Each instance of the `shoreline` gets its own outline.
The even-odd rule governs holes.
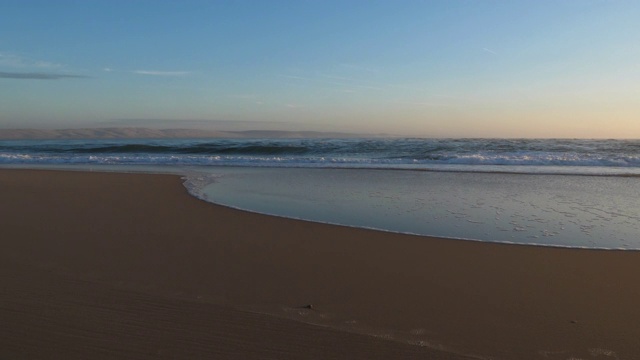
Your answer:
[[[284,215],[256,211],[240,207],[217,203],[212,200],[204,199],[190,193],[191,196],[216,206],[220,206],[238,211],[260,215],[305,222],[309,222],[324,225],[356,229],[360,229],[378,232],[388,233],[394,235],[422,237],[429,239],[434,239],[469,242],[477,242],[489,244],[494,244],[515,246],[537,247],[576,250],[612,251],[636,252],[640,252],[640,248],[613,248],[586,246],[558,245],[552,244],[525,243],[504,241],[490,241],[478,239],[442,236],[389,230],[388,229],[342,224],[309,219],[292,217]]]
[[[601,357],[612,353],[620,359],[640,357],[640,332],[633,320],[639,318],[640,287],[635,283],[640,271],[640,253],[627,251],[545,247],[434,238],[331,225],[247,212],[205,202],[189,195],[177,175],[160,175],[0,169],[0,183],[3,237],[3,282],[11,284],[2,296],[5,301],[21,294],[30,294],[9,303],[15,308],[0,310],[3,322],[25,330],[20,337],[4,332],[1,349],[14,349],[14,357],[42,358],[54,335],[79,327],[95,330],[95,326],[149,334],[129,341],[118,357],[140,358],[138,350],[165,345],[182,352],[183,331],[201,339],[202,333],[240,329],[227,337],[215,338],[213,347],[202,348],[202,354],[246,341],[241,338],[253,330],[244,314],[255,314],[259,323],[280,324],[277,332],[267,326],[260,332],[297,358],[312,358],[320,352],[330,358],[373,357],[394,346],[392,353],[437,358],[464,359],[463,354],[499,359],[556,359]],[[106,311],[96,304],[96,293],[105,293],[103,307],[119,310],[119,316],[138,316],[124,311],[144,298],[148,302],[160,302],[191,318],[170,338],[151,334],[154,321],[167,314],[159,309],[132,329],[113,319],[98,317]],[[101,346],[89,348],[82,343],[98,341],[90,336],[66,340],[67,354],[59,358],[78,358],[116,350],[121,332],[102,333]],[[269,358],[269,352],[243,352],[242,347],[218,356],[224,358]],[[226,329],[196,322],[201,312],[226,321]],[[76,306],[85,310],[87,316],[70,325],[61,325]],[[315,346],[333,336],[350,338],[336,346]],[[57,300],[64,311],[52,311],[50,303]],[[289,346],[293,335],[304,345]],[[28,309],[43,316],[25,315]],[[69,294],[83,294],[72,301]],[[48,299],[26,301],[47,295]],[[32,347],[41,347],[40,356]],[[354,344],[365,344],[356,351]]]
[[[280,169],[323,170],[381,171],[397,171],[439,173],[484,174],[536,176],[598,177],[620,177],[639,178],[640,174],[633,167],[575,166],[557,166],[561,168],[583,169],[583,173],[578,171],[571,172],[567,170],[549,171],[541,171],[537,172],[530,169],[540,169],[548,166],[528,165],[448,165],[440,167],[372,167],[326,166],[322,167],[306,166],[287,166],[265,165],[259,166],[230,164],[232,165],[213,165],[222,168],[247,168]],[[57,171],[85,171],[93,167],[107,168],[112,167],[116,170],[96,170],[100,172],[121,172],[128,173],[125,167],[161,167],[167,165],[155,164],[105,164],[101,163],[71,164],[23,163],[8,164],[0,164],[0,170],[20,169],[27,170],[33,169]],[[168,166],[189,167],[205,167],[210,165],[187,164]],[[462,169],[469,166],[474,167],[493,167],[493,170],[473,169]],[[606,169],[610,171],[596,172],[589,172],[584,170],[590,168]],[[495,168],[528,168],[528,171],[522,170],[495,170]],[[168,174],[165,172],[132,171],[135,172],[157,174]]]

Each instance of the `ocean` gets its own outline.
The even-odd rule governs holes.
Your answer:
[[[640,250],[640,207],[637,202],[640,185],[640,140],[435,139],[128,139],[124,140],[40,140],[0,141],[0,167],[56,168],[179,173],[186,177],[185,185],[194,196],[216,203],[257,212],[329,223],[406,233],[472,240],[551,246]]]
[[[291,139],[147,140],[135,140],[58,140],[0,141],[0,164],[100,164],[233,166],[351,168],[499,172],[584,174],[603,175],[640,174],[640,140],[582,140],[478,139]]]

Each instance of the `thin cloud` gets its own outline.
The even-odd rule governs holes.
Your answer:
[[[339,66],[350,69],[354,70],[367,72],[372,73],[378,73],[381,71],[380,70],[375,68],[364,66],[351,64],[343,63],[344,64],[339,64]]]
[[[0,72],[0,78],[9,79],[20,79],[43,80],[56,80],[68,78],[89,78],[86,76],[81,75],[63,74],[52,73],[32,72]]]
[[[483,48],[482,50],[489,53],[496,55],[498,55],[498,53],[496,53],[496,52],[492,50],[487,48]]]
[[[336,80],[340,81],[340,83],[332,82],[338,84],[344,82],[343,85],[353,86],[361,88],[377,90],[383,90],[383,86],[390,86],[386,84],[381,85],[373,82],[356,79],[352,78],[337,76],[332,75],[320,74],[319,76],[324,78]]]
[[[303,80],[313,81],[313,79],[298,76],[288,75],[279,75],[286,78],[294,79]]]
[[[383,90],[382,87],[366,85],[352,83],[353,80],[349,79],[349,81],[344,81],[348,78],[344,78],[340,81],[335,81],[318,78],[314,78],[304,77],[289,75],[280,75],[280,76],[291,79],[326,84],[337,86],[348,86],[366,89],[379,90]],[[335,79],[339,77],[324,76],[326,75],[319,75],[324,78]]]
[[[344,77],[331,75],[321,74],[319,76],[330,79],[347,81],[352,82],[359,81],[359,80],[351,78]]]
[[[27,67],[44,69],[47,68],[49,69],[54,68],[60,68],[64,65],[46,61],[34,59],[10,53],[0,53],[0,66],[12,67],[17,68],[29,68]]]
[[[190,72],[188,71],[167,71],[145,70],[136,70],[132,73],[143,75],[158,76],[184,76],[190,74]]]

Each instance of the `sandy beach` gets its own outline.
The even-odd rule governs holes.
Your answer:
[[[15,359],[385,359],[640,359],[640,284],[640,252],[569,249],[450,240],[327,225],[244,212],[204,202],[188,195],[179,176],[0,169],[0,358]]]

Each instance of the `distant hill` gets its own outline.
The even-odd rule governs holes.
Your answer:
[[[220,131],[189,129],[164,129],[116,127],[112,128],[54,129],[0,129],[0,139],[7,140],[40,139],[107,139],[148,138],[352,138],[373,137],[369,135],[334,132],[257,130],[245,131]]]

